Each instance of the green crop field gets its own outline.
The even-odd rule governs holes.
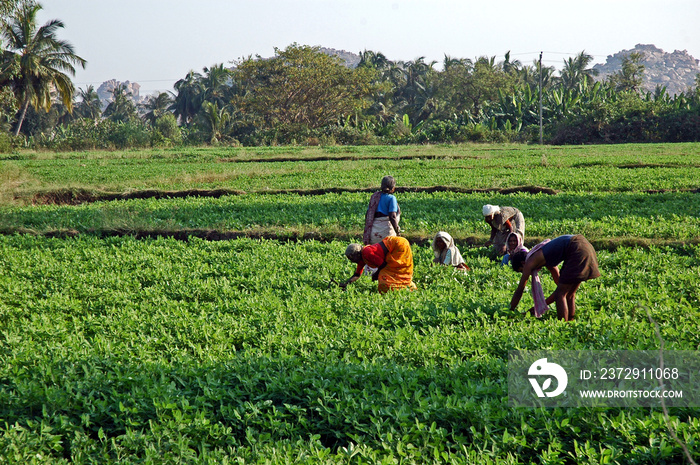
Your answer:
[[[567,464],[571,463],[672,464],[700,458],[700,409],[690,408],[611,408],[527,409],[508,406],[507,363],[510,350],[659,350],[700,350],[700,143],[577,147],[485,146],[184,149],[160,151],[10,154],[0,164],[0,463],[342,463]],[[507,309],[520,275],[499,264],[481,244],[489,237],[480,209],[484,203],[515,206],[525,213],[527,244],[566,233],[583,233],[597,249],[602,277],[582,284],[577,300],[577,317],[572,323],[559,322],[551,309],[541,320],[512,313]],[[396,176],[405,235],[413,244],[417,291],[377,294],[374,283],[365,276],[344,291],[328,283],[348,278],[354,269],[342,253],[349,241],[360,240],[368,197],[385,174]],[[440,229],[453,234],[471,271],[463,273],[431,265],[430,239]],[[542,279],[546,294],[555,288],[546,271]],[[527,294],[519,309],[533,305]]]

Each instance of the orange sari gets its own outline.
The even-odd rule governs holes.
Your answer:
[[[416,286],[412,280],[413,272],[413,258],[411,248],[409,242],[405,238],[398,236],[390,236],[382,240],[388,251],[385,258],[386,266],[379,272],[378,279],[378,292],[383,293],[391,290],[407,288],[410,290],[415,290]]]

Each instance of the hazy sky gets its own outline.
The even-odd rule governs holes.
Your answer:
[[[391,60],[412,60],[421,56],[441,63],[445,55],[473,59],[481,55],[496,56],[499,62],[510,49],[512,58],[531,65],[542,50],[545,64],[559,68],[565,59],[583,50],[594,56],[594,63],[604,63],[608,55],[633,48],[637,44],[653,44],[667,52],[684,50],[700,60],[700,0],[347,0],[42,0],[44,9],[39,15],[42,24],[50,19],[61,19],[66,25],[59,35],[73,44],[77,53],[88,62],[86,69],[78,71],[74,81],[81,88],[111,79],[135,81],[141,85],[141,94],[172,90],[173,84],[190,70],[201,72],[203,67],[221,63],[227,64],[250,55],[273,56],[275,47],[283,49],[292,43],[340,49],[356,53],[365,50],[381,52]]]

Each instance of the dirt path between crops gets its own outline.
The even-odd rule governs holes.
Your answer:
[[[330,156],[296,157],[282,157],[252,158],[243,159],[233,158],[219,158],[219,162],[230,163],[262,163],[285,162],[308,162],[331,161],[359,161],[382,160],[393,160],[397,161],[408,160],[415,160],[462,159],[482,159],[486,157],[471,155],[454,155],[456,154],[444,155],[415,154],[417,155],[387,156],[362,156],[352,155]]]
[[[674,169],[681,168],[700,168],[700,165],[696,164],[672,163],[667,164],[657,163],[636,163],[616,165],[602,162],[596,162],[588,163],[584,162],[584,163],[573,164],[571,168],[584,168],[601,166],[605,167],[623,169],[634,169],[657,168],[670,168]]]
[[[197,238],[209,241],[224,241],[245,238],[257,240],[269,240],[285,242],[290,241],[308,241],[312,240],[325,243],[334,241],[349,242],[354,242],[358,241],[357,234],[326,234],[318,232],[293,233],[276,233],[268,231],[222,231],[207,229],[185,229],[181,230],[105,230],[80,232],[75,230],[50,231],[42,233],[28,232],[23,233],[46,237],[65,239],[86,235],[102,237],[132,237],[138,239],[170,238],[186,242],[192,238]],[[631,237],[614,237],[612,238],[589,239],[596,250],[605,250],[613,252],[622,247],[637,247],[641,248],[658,247],[667,247],[680,248],[700,245],[700,237],[685,241]],[[470,248],[481,248],[488,238],[486,235],[473,236],[454,237],[456,243],[459,247]],[[425,235],[409,235],[403,235],[412,244],[423,247],[431,245],[433,238]],[[526,247],[532,247],[547,237],[534,236],[526,239],[525,243]],[[11,234],[21,233],[24,231],[15,231]]]
[[[408,160],[452,160],[485,159],[485,156],[448,154],[417,154],[415,155],[389,156],[366,156],[348,155],[332,156],[326,155],[322,156],[300,157],[281,157],[277,156],[253,158],[219,158],[218,161],[224,163],[267,163],[290,162],[313,162],[336,161],[360,161],[383,160],[393,160],[397,161]],[[572,168],[583,168],[599,166],[612,167],[623,169],[652,168],[700,168],[699,164],[677,163],[630,163],[617,165],[604,162],[584,162],[571,165]],[[494,166],[483,166],[479,168],[502,168],[502,165]]]
[[[32,204],[39,205],[76,205],[101,201],[109,201],[135,199],[154,199],[197,197],[217,198],[230,195],[260,194],[271,195],[289,194],[308,195],[323,195],[331,193],[368,193],[375,192],[378,188],[325,188],[323,189],[283,189],[245,192],[240,190],[230,189],[215,189],[209,190],[195,189],[175,191],[155,190],[144,190],[125,193],[114,193],[91,191],[80,189],[65,189],[36,193],[32,199]],[[533,194],[541,193],[554,195],[558,192],[551,188],[535,186],[523,186],[507,188],[486,188],[480,189],[449,186],[433,186],[429,187],[397,187],[395,192],[402,193],[410,192],[417,193],[424,193],[447,192],[471,194],[476,193],[488,193],[509,194],[521,192]]]
[[[322,189],[275,189],[259,191],[245,191],[233,189],[195,189],[172,191],[150,189],[123,193],[116,193],[93,191],[82,189],[64,189],[41,192],[34,195],[30,202],[35,205],[77,205],[102,201],[110,201],[136,199],[160,199],[194,197],[209,198],[218,198],[231,195],[261,194],[270,195],[292,194],[303,195],[325,195],[331,193],[374,193],[378,188],[324,188]],[[511,194],[520,193],[556,195],[559,191],[546,187],[534,186],[521,186],[506,188],[470,188],[450,186],[409,187],[396,187],[396,193],[426,193],[447,192],[467,194],[482,193]],[[700,193],[700,189],[655,189],[640,192],[652,194],[687,192],[692,193]]]

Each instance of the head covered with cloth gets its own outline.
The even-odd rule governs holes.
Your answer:
[[[507,253],[507,239],[510,233],[514,232],[519,234],[522,240],[525,236],[525,223],[523,215],[517,208],[506,206],[502,206],[487,204],[482,206],[482,213],[485,221],[491,228],[489,240],[484,245],[487,247],[493,245],[493,249],[497,256],[502,256]]]
[[[454,240],[450,234],[440,230],[433,239],[432,246],[434,257],[433,262],[437,264],[450,265],[458,269],[467,270],[469,269],[464,260],[460,252],[456,246]]]

